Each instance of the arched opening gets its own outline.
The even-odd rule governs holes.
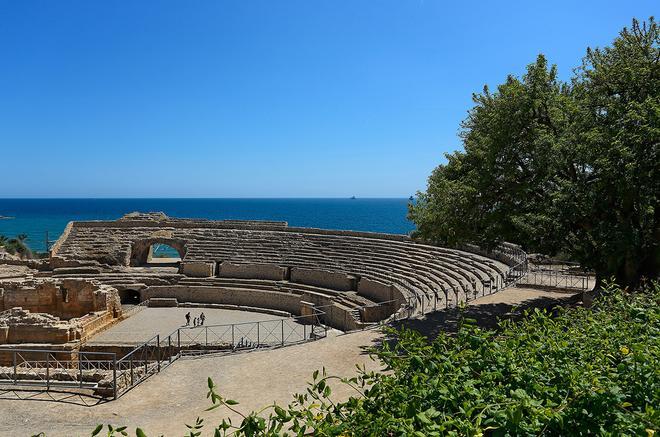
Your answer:
[[[152,239],[141,240],[134,243],[132,248],[130,266],[159,267],[178,267],[186,252],[185,244],[181,241],[167,238],[150,238]]]
[[[120,299],[122,305],[136,305],[140,303],[140,292],[136,290],[128,289],[119,291],[119,295]]]
[[[150,246],[147,256],[146,263],[149,265],[158,265],[177,264],[181,261],[181,257],[176,249],[168,244],[160,243],[155,243]]]

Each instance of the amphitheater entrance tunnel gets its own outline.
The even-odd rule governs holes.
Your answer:
[[[128,289],[119,291],[119,295],[120,299],[122,305],[136,305],[140,303],[140,292],[136,290]]]
[[[177,240],[165,239],[149,239],[135,242],[132,249],[130,266],[162,267],[178,267],[185,254],[185,244]]]

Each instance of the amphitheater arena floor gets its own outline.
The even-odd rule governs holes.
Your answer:
[[[233,324],[281,319],[282,317],[270,314],[256,312],[209,308],[145,308],[121,322],[93,337],[89,344],[126,343],[143,343],[158,334],[163,338],[173,332],[178,328],[185,325],[185,314],[191,312],[191,326],[193,318],[197,317],[203,312],[206,317],[205,326]]]
[[[247,411],[258,409],[274,401],[282,405],[289,403],[293,393],[304,391],[313,371],[325,367],[330,375],[353,376],[356,372],[355,364],[364,364],[369,371],[380,368],[364,351],[364,346],[373,345],[382,335],[375,329],[343,335],[334,336],[315,342],[271,350],[212,357],[179,360],[163,372],[154,376],[116,401],[93,405],[89,399],[74,397],[58,402],[45,402],[43,396],[35,396],[33,400],[15,400],[16,394],[0,392],[0,436],[27,436],[43,431],[48,436],[87,436],[98,423],[127,424],[132,432],[138,424],[149,435],[182,435],[187,431],[183,423],[193,423],[198,415],[205,418],[209,425],[219,423],[223,417],[229,416],[224,410],[202,411],[208,406],[206,380],[210,375],[216,383],[222,395],[240,401],[239,407]],[[566,297],[566,293],[553,293],[528,289],[512,288],[475,301],[471,305],[491,305],[495,304],[514,305],[539,299],[559,299]],[[333,397],[344,398],[351,394],[348,388],[333,383]],[[31,396],[22,392],[21,397]],[[237,416],[230,416],[235,423]]]

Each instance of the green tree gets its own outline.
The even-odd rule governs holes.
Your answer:
[[[611,46],[603,49],[589,50],[573,83],[574,100],[578,106],[578,115],[568,135],[563,165],[572,170],[560,180],[560,186],[556,194],[557,213],[561,215],[573,254],[580,262],[587,263],[605,275],[615,275],[624,285],[633,282],[642,275],[653,276],[658,274],[660,263],[660,209],[657,204],[660,186],[660,30],[652,18],[642,26],[635,20],[631,29],[624,29]]]
[[[447,155],[447,163],[436,168],[429,179],[427,191],[417,195],[417,201],[411,206],[409,216],[417,225],[416,236],[435,243],[453,245],[469,241],[490,247],[503,240],[519,243],[528,250],[553,254],[562,252],[596,271],[599,278],[614,276],[623,284],[635,284],[642,275],[657,277],[660,264],[658,195],[660,189],[658,177],[660,133],[660,43],[657,23],[652,18],[642,26],[635,20],[631,29],[624,29],[611,47],[588,51],[581,68],[569,85],[558,81],[555,66],[549,67],[542,54],[521,79],[510,77],[492,93],[488,88],[473,97],[475,105],[462,125],[463,151]]]

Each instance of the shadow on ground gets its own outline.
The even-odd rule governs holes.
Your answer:
[[[461,318],[473,319],[479,327],[487,329],[495,329],[501,319],[518,319],[528,310],[535,308],[551,311],[556,308],[577,305],[581,299],[580,293],[561,298],[543,297],[528,299],[517,304],[500,303],[484,304],[471,304],[461,309],[457,308],[449,308],[426,314],[423,318],[411,319],[406,319],[394,322],[388,325],[396,329],[406,328],[416,330],[433,341],[441,332],[452,334],[457,332]],[[391,341],[395,339],[388,337],[382,337],[375,340],[373,346],[377,346],[383,341]],[[365,347],[365,353],[368,353],[369,347]]]
[[[43,402],[55,402],[90,407],[104,403],[109,401],[106,399],[94,396],[77,393],[55,391],[39,390],[2,389],[0,391],[0,400],[32,401]]]

